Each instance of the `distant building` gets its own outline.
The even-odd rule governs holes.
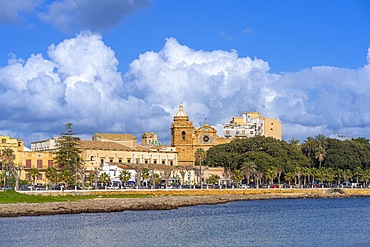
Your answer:
[[[260,117],[259,112],[246,112],[240,117],[233,117],[229,124],[225,124],[223,128],[224,136],[226,138],[248,138],[253,137],[258,135],[262,136],[271,137],[281,140],[282,138],[282,125],[280,121],[276,119],[273,119],[265,117]]]

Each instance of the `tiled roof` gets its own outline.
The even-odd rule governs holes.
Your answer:
[[[136,140],[136,136],[135,136],[132,134],[123,134],[105,133],[96,133],[95,132],[94,137],[98,137],[104,139],[115,141],[125,141]]]
[[[80,140],[79,143],[79,147],[82,149],[89,149],[108,150],[114,150],[127,151],[131,151],[134,150],[129,147],[113,142],[104,142],[94,141]]]

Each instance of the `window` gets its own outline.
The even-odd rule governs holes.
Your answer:
[[[31,159],[27,159],[26,162],[26,168],[31,168]]]
[[[131,163],[131,159],[127,159],[127,163]],[[119,162],[120,164],[122,160],[120,158]]]
[[[184,131],[182,131],[182,140],[185,140],[186,134],[186,132]]]
[[[162,164],[165,164],[165,160],[162,160]]]
[[[157,164],[157,160],[155,158],[153,161],[154,164]]]
[[[170,164],[172,167],[173,165],[173,161],[171,159]]]
[[[122,159],[119,159],[119,163],[122,163]],[[130,160],[128,160],[128,163],[130,163]]]
[[[37,160],[37,168],[42,168],[42,160]]]
[[[2,143],[6,143],[6,139],[2,139]]]
[[[53,160],[48,160],[48,168],[53,167]]]
[[[148,160],[146,158],[145,163],[146,164],[148,164]]]
[[[113,159],[110,159],[110,163],[113,163]]]

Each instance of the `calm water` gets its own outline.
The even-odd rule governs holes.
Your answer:
[[[350,198],[346,199],[309,199],[246,201],[217,205],[187,207],[169,211],[131,211],[115,213],[107,213],[30,217],[8,218],[0,218],[0,246],[295,246],[370,246],[370,198]]]

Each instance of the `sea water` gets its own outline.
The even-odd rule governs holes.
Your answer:
[[[370,198],[345,198],[343,199],[294,199],[247,201],[241,201],[218,205],[206,205],[186,207],[173,210],[131,211],[108,213],[45,216],[6,218],[0,218],[0,246],[295,246],[370,246]]]

